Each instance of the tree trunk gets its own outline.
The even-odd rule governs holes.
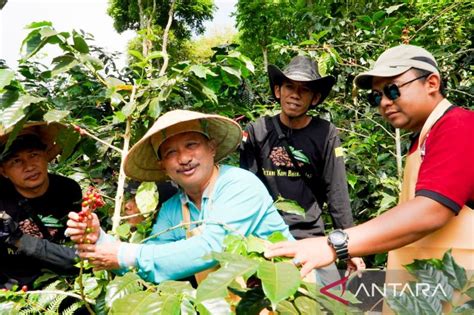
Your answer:
[[[169,31],[171,27],[174,16],[174,7],[176,0],[172,0],[170,5],[170,9],[168,14],[169,16],[167,24],[163,34],[162,52],[163,54],[163,64],[160,70],[159,77],[163,76],[166,72],[168,65],[169,61],[169,57],[167,53],[167,47],[168,41]]]

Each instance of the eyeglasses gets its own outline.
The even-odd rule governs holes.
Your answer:
[[[376,91],[372,91],[368,96],[368,100],[371,105],[377,108],[380,104],[384,93],[387,98],[391,100],[395,100],[401,96],[400,89],[402,87],[417,80],[424,78],[430,75],[432,73],[430,73],[415,78],[399,85],[393,83],[385,85],[383,88],[383,94],[382,92]]]

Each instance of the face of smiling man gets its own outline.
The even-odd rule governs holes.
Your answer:
[[[46,191],[49,185],[47,168],[48,166],[48,162],[45,151],[37,149],[26,149],[17,152],[0,164],[0,173],[11,181],[19,193],[26,198],[34,198],[43,195]]]
[[[184,132],[171,137],[160,145],[159,150],[162,166],[170,178],[176,182],[179,186],[183,188],[186,193],[192,195],[202,195],[210,180],[213,173],[214,167],[215,146],[214,142],[209,140],[202,134],[198,132]]]

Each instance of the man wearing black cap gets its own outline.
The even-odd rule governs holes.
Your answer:
[[[321,77],[313,60],[305,56],[295,56],[283,71],[271,64],[268,68],[270,86],[274,97],[280,101],[281,113],[273,117],[263,117],[252,123],[246,128],[241,146],[240,165],[256,174],[264,183],[275,199],[280,196],[298,202],[306,211],[305,217],[295,214],[281,213],[285,220],[293,236],[298,239],[324,235],[324,223],[321,217],[323,207],[326,202],[335,229],[343,229],[353,226],[353,220],[349,199],[343,153],[335,126],[326,120],[308,115],[308,110],[324,101],[335,82],[335,78],[331,76]],[[322,283],[329,283],[337,279],[337,272],[332,276],[327,276],[320,272]],[[361,267],[364,263],[360,258],[352,261]]]
[[[48,173],[48,162],[58,154],[58,147],[54,142],[58,132],[65,127],[59,124],[32,123],[27,125],[13,141],[8,145],[9,134],[0,135],[0,259],[1,263],[0,274],[0,288],[10,288],[14,285],[30,287],[36,278],[41,274],[41,269],[49,269],[56,272],[68,272],[72,270],[75,263],[75,249],[60,245],[65,240],[64,231],[64,219],[69,211],[80,211],[80,203],[82,194],[79,185],[73,180],[60,176]]]

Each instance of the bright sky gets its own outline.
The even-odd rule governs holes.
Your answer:
[[[34,21],[51,21],[57,31],[69,31],[81,29],[95,36],[96,46],[102,46],[108,51],[125,51],[127,42],[134,36],[134,32],[130,31],[119,34],[113,29],[113,20],[106,13],[108,0],[9,0],[0,12],[0,59],[5,59],[9,67],[17,68],[17,61],[20,57],[20,47],[22,41],[29,32],[23,28]],[[237,0],[214,0],[219,9],[215,14],[213,22],[206,23],[207,33],[230,26],[234,28],[234,19],[229,16]],[[50,56],[56,56],[59,50],[47,50]],[[125,58],[118,63],[123,63]]]

